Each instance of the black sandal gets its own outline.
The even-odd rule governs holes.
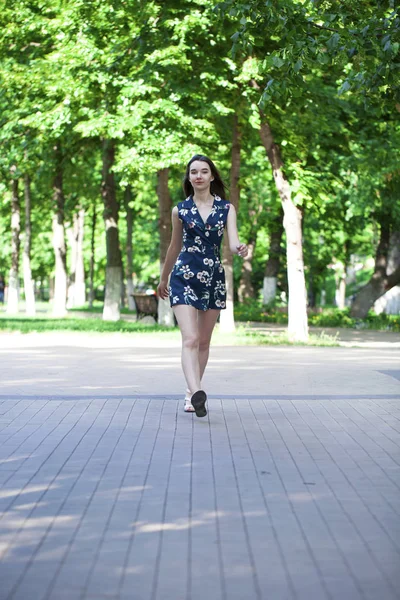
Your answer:
[[[207,400],[207,396],[205,392],[202,390],[198,390],[200,391],[195,392],[191,398],[191,402],[195,410],[196,416],[199,417],[204,417],[207,415],[207,411],[205,407],[205,404]]]

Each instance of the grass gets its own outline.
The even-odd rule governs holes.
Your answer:
[[[11,317],[0,313],[0,331],[7,332],[18,332],[22,334],[52,332],[83,332],[88,334],[109,333],[127,333],[140,337],[147,336],[156,337],[165,340],[180,340],[180,333],[177,327],[173,328],[157,325],[145,325],[139,322],[121,320],[114,322],[104,321],[100,318],[94,317],[78,317],[69,316],[63,319],[52,318],[44,316],[40,317],[28,317],[21,315]],[[263,332],[251,330],[244,325],[239,325],[234,333],[220,333],[217,325],[213,338],[213,343],[217,345],[229,346],[242,345],[301,345],[324,346],[338,346],[336,337],[323,334],[315,335],[311,334],[307,343],[290,342],[286,332],[278,331]]]
[[[41,317],[40,318],[18,317],[6,317],[0,316],[0,330],[5,331],[18,331],[22,333],[60,331],[67,331],[105,333],[115,332],[126,333],[166,333],[172,330],[167,327],[156,325],[146,325],[139,323],[121,320],[114,322],[104,321],[100,318],[68,318],[61,319]]]
[[[127,333],[140,337],[147,336],[153,339],[180,341],[180,330],[159,325],[146,325],[127,318],[114,322],[103,321],[101,317],[103,307],[99,301],[90,311],[87,306],[71,310],[66,318],[52,318],[48,313],[49,303],[38,306],[39,313],[37,317],[28,317],[23,313],[12,317],[0,311],[0,331],[27,333],[38,332],[83,332],[89,334],[114,333]],[[280,324],[287,327],[287,314],[281,310],[267,309],[254,302],[235,306],[235,319],[239,323],[234,333],[228,334],[219,332],[217,327],[213,337],[213,343],[219,345],[297,345],[320,346],[339,346],[337,336],[328,335],[324,332],[317,334],[310,333],[308,343],[290,342],[287,333],[279,328],[275,330],[255,330],[249,328],[249,321]],[[371,312],[365,320],[351,319],[348,309],[341,311],[337,309],[325,309],[322,313],[309,315],[309,325],[319,327],[344,327],[358,329],[400,331],[400,315],[376,315]],[[135,314],[128,309],[121,309],[122,316]]]

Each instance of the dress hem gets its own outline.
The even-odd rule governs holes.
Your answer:
[[[176,306],[182,305],[183,306],[190,306],[196,309],[197,310],[204,312],[206,312],[209,310],[220,310],[218,311],[224,310],[226,309],[226,305],[225,307],[210,307],[203,309],[205,308],[200,308],[192,304],[188,304],[184,302],[178,302],[174,304],[170,304],[171,308],[173,308]]]

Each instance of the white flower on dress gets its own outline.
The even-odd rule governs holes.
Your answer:
[[[177,304],[175,303],[179,302],[179,297],[177,296],[173,296],[172,300],[172,304]]]
[[[197,207],[195,206],[194,205],[191,209],[191,213],[194,214],[198,213],[197,212]]]
[[[201,244],[201,240],[200,236],[196,236],[194,241],[195,241],[196,244]]]
[[[217,281],[216,283],[215,290],[215,294],[225,295],[226,291],[226,284],[221,281]]]
[[[203,262],[206,266],[207,265],[211,267],[215,264],[214,263],[213,259],[205,258],[204,260],[203,258]]]
[[[185,302],[189,304],[188,299],[197,300],[198,300],[198,296],[195,293],[193,289],[189,286],[185,286],[184,289],[184,294]]]
[[[187,265],[183,265],[182,267],[181,265],[180,271],[183,275],[185,279],[189,279],[193,277],[194,277],[194,273],[191,271],[189,266]]]
[[[225,302],[218,299],[217,299],[215,303],[217,307],[221,308],[225,308]]]
[[[200,252],[201,254],[201,249],[197,246],[191,246],[189,247],[188,247],[187,251],[192,253],[196,252]]]
[[[183,217],[184,216],[189,212],[188,209],[180,209],[179,211],[179,215],[180,213]]]
[[[211,280],[212,280],[211,276],[209,272],[204,270],[205,271],[199,271],[197,274],[197,278],[202,282],[200,283],[204,283],[207,287],[211,285]]]

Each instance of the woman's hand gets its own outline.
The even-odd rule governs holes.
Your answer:
[[[241,244],[237,246],[237,253],[240,257],[244,258],[247,256],[248,252],[248,248],[246,244]]]
[[[168,281],[165,281],[161,280],[157,287],[157,296],[162,299],[167,299],[169,296],[169,292]]]

